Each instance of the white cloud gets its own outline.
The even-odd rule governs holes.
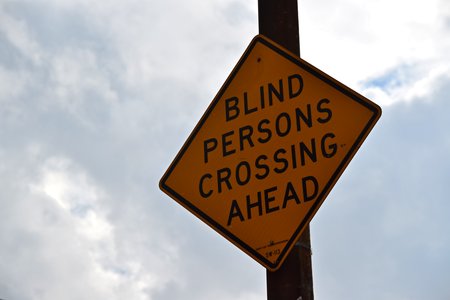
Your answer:
[[[444,63],[435,66],[431,68],[427,65],[403,66],[399,66],[390,71],[388,71],[384,74],[371,80],[367,80],[364,84],[363,91],[364,94],[371,99],[376,99],[380,105],[390,105],[402,101],[408,102],[419,99],[427,100],[426,95],[435,88],[441,78],[446,76],[450,69],[450,65]]]
[[[85,174],[75,170],[71,170],[73,167],[70,162],[65,159],[59,158],[52,158],[44,163],[42,174],[40,175],[41,181],[32,186],[35,191],[45,194],[61,208],[63,213],[71,217],[75,224],[74,225],[76,232],[83,237],[94,240],[109,239],[112,237],[112,225],[99,213],[105,209],[98,205],[99,200],[104,196],[102,192],[97,190],[94,185],[90,184]]]
[[[146,253],[140,231],[137,236],[141,241],[135,240],[130,233],[124,231],[121,221],[112,222],[108,216],[110,202],[114,200],[81,168],[69,159],[60,157],[47,157],[46,153],[41,147],[31,146],[24,152],[20,151],[15,156],[8,154],[8,161],[0,171],[3,179],[1,198],[11,200],[3,204],[0,237],[2,262],[0,276],[9,289],[2,291],[5,298],[35,299],[39,297],[43,299],[87,299],[94,298],[125,299],[148,299],[149,293],[164,286],[167,281],[173,279],[170,271],[163,271],[177,255],[176,247],[168,245],[160,238],[158,243],[164,246],[167,258],[161,257],[161,250],[154,246],[152,253]],[[19,157],[28,157],[24,162]],[[7,174],[18,174],[12,177]]]
[[[4,36],[19,53],[23,57],[25,57],[35,64],[40,63],[41,59],[41,51],[36,41],[32,38],[31,29],[27,23],[23,20],[15,18],[8,14],[4,10],[0,10],[0,31]]]
[[[397,0],[393,1],[380,1],[368,3],[362,3],[349,0],[337,3],[325,1],[306,3],[300,9],[300,25],[302,57],[321,68],[331,75],[353,88],[367,93],[373,100],[382,104],[391,104],[399,101],[413,99],[423,95],[423,89],[428,88],[439,75],[448,71],[450,67],[450,61],[447,54],[450,50],[448,42],[441,37],[448,35],[448,26],[444,25],[449,15],[448,10],[443,9],[444,1],[435,0],[426,2]],[[402,69],[405,66],[415,66],[417,73],[408,75],[415,77],[413,82],[410,78],[404,86],[400,86],[401,90],[393,89],[385,90],[385,86],[379,87],[371,87],[368,91],[363,90],[368,79],[382,77],[396,69]],[[404,92],[408,93],[405,98]]]

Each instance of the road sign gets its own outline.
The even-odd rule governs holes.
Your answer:
[[[166,193],[215,230],[270,270],[277,270],[305,227],[309,223],[348,164],[381,115],[381,109],[375,104],[265,37],[258,34],[252,41],[197,125],[160,181],[160,189]]]

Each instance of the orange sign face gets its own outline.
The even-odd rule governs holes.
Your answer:
[[[277,270],[334,185],[362,143],[381,115],[381,109],[373,103],[263,36],[257,36],[253,40],[162,178],[160,184],[162,190],[222,235],[270,270]]]

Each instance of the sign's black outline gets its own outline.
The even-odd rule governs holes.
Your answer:
[[[321,71],[277,44],[262,35],[257,35],[251,42],[238,62],[217,94],[184,144],[160,181],[160,189],[201,219],[216,231],[240,248],[269,269],[274,270],[278,269],[306,226],[311,220],[314,214],[316,213],[335,184],[381,115],[381,108],[371,101]],[[204,213],[190,202],[166,184],[166,182],[203,125],[240,69],[257,43],[261,43],[308,72],[373,112],[372,116],[337,168],[308,212],[278,257],[277,261],[273,263],[268,260],[262,255],[228,231],[221,225]]]

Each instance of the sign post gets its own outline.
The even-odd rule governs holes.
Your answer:
[[[283,264],[278,270],[273,272],[267,269],[266,273],[267,285],[267,294],[268,300],[284,300],[290,299],[313,300],[313,282],[311,256],[310,230],[308,225]],[[297,0],[258,0],[258,11],[259,33],[265,35],[300,57],[299,25],[298,18],[298,7]]]
[[[297,0],[259,0],[260,34],[253,39],[167,170],[160,181],[160,189],[266,268],[269,300],[313,300],[309,223],[381,115],[381,109],[375,104],[300,58],[299,51]]]

